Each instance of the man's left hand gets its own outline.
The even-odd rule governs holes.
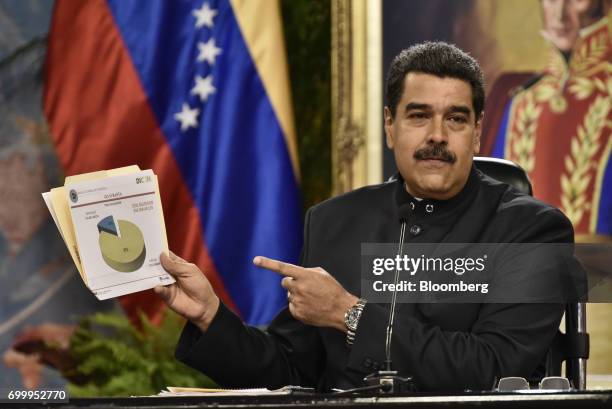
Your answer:
[[[253,261],[255,265],[278,273],[284,276],[281,285],[288,291],[289,311],[294,317],[305,324],[322,327],[332,327],[346,333],[347,329],[344,321],[344,314],[351,307],[357,303],[358,298],[345,290],[330,274],[320,267],[312,268],[306,268],[260,256],[256,256]]]

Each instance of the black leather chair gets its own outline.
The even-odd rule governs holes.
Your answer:
[[[586,306],[583,302],[567,304],[565,312],[565,334],[559,330],[546,357],[545,376],[560,376],[562,371],[562,362],[566,362],[566,368],[565,375],[575,389],[582,390],[586,389],[586,364],[589,354],[589,339],[586,330]],[[485,157],[474,157],[474,165],[486,175],[512,186],[521,192],[532,195],[532,187],[528,177],[524,170],[516,164],[508,160]]]
[[[474,162],[477,168],[485,174],[493,178],[508,184],[512,186],[520,192],[532,195],[532,185],[527,175],[523,169],[515,163],[508,160],[488,157],[475,157]]]

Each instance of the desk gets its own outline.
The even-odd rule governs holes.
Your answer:
[[[369,407],[384,409],[391,408],[479,408],[492,407],[496,409],[513,408],[552,408],[556,409],[571,408],[612,408],[612,390],[608,391],[579,391],[560,393],[544,393],[516,394],[483,392],[473,392],[458,394],[438,395],[418,393],[408,396],[386,397],[335,397],[331,395],[316,394],[312,395],[254,396],[156,397],[108,398],[86,398],[72,399],[67,403],[48,405],[52,408],[71,409],[87,409],[110,408],[117,409],[137,408],[141,409],[198,408],[214,407],[219,409],[232,408],[298,408],[311,407],[336,409],[345,408],[357,409]],[[12,407],[40,407],[40,405],[18,404]]]

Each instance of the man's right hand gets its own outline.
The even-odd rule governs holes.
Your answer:
[[[218,310],[220,301],[207,278],[197,266],[184,260],[170,251],[169,255],[162,253],[160,257],[161,263],[164,269],[176,279],[176,282],[167,286],[157,286],[154,290],[165,302],[171,309],[184,317],[200,328],[203,332],[207,330]]]

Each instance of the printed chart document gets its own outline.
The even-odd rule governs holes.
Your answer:
[[[99,300],[103,300],[152,288],[156,286],[173,283],[174,279],[162,268],[159,258],[161,252],[168,251],[166,232],[157,179],[152,170],[141,170],[136,166],[78,175],[66,178],[64,186],[43,193],[43,198],[85,284]]]

